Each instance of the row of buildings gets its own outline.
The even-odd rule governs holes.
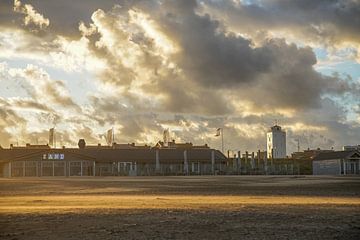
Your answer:
[[[360,174],[360,146],[346,146],[343,151],[325,150],[316,149],[293,153],[290,158],[286,156],[286,134],[279,125],[274,125],[267,134],[267,151],[249,152],[238,151],[232,156],[225,156],[221,151],[210,148],[207,144],[199,146],[189,143],[176,143],[174,140],[166,143],[160,141],[153,147],[145,145],[139,146],[132,144],[119,144],[113,143],[106,146],[98,145],[86,145],[85,139],[79,139],[78,148],[52,148],[48,145],[36,145],[16,146],[10,145],[10,149],[0,147],[0,176],[7,177],[75,176],[139,176],[162,175],[195,175],[228,174],[322,174],[338,175]]]
[[[297,164],[302,166],[302,172],[305,173],[317,175],[323,174],[334,175],[360,174],[360,145],[353,146],[344,146],[343,151],[325,150],[318,149],[312,150],[309,149],[302,152],[299,151],[292,154],[291,158],[293,162],[297,162]],[[287,158],[286,151],[286,133],[280,126],[276,125],[271,127],[267,135],[267,154],[269,158],[278,159],[283,159]]]

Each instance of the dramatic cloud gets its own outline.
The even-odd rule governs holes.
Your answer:
[[[100,136],[111,127],[115,128],[117,142],[130,142],[154,144],[161,139],[163,129],[169,128],[173,139],[200,144],[207,143],[220,149],[220,140],[214,137],[215,128],[224,127],[225,149],[254,151],[265,147],[265,132],[277,119],[287,131],[289,151],[296,151],[298,138],[302,147],[339,148],[343,145],[358,144],[360,131],[358,109],[360,94],[360,84],[354,76],[356,71],[345,70],[341,73],[325,74],[318,71],[334,63],[334,58],[355,62],[359,52],[359,5],[357,1],[220,1],[216,0],[198,1],[143,1],[139,0],[109,1],[24,1],[1,1],[0,13],[0,81],[4,88],[0,89],[1,125],[2,145],[15,141],[14,135],[21,136],[21,142],[43,143],[47,141],[46,128],[56,126],[60,145],[76,145],[78,138],[85,138],[88,144],[106,143]],[[326,58],[319,60],[319,52],[327,52]],[[18,118],[21,126],[17,127],[11,119]]]
[[[11,140],[15,140],[9,130],[9,129],[14,128],[12,129],[20,127],[24,128],[26,124],[26,120],[21,117],[14,111],[6,107],[7,103],[2,99],[0,97],[0,145],[3,146],[7,146],[10,144]]]
[[[106,59],[110,68],[105,71],[101,77],[104,81],[127,90],[135,85],[138,91],[145,89],[147,93],[151,92],[164,110],[177,111],[181,112],[185,109],[199,111],[193,106],[199,106],[206,110],[207,101],[203,102],[201,96],[210,94],[214,96],[213,104],[218,102],[216,110],[207,111],[212,114],[224,114],[231,108],[222,94],[224,90],[233,89],[230,93],[235,99],[239,96],[259,105],[263,108],[276,105],[283,109],[295,108],[320,107],[321,96],[328,93],[340,95],[358,89],[358,85],[352,85],[338,77],[326,77],[315,71],[314,66],[317,62],[314,52],[308,47],[298,47],[294,44],[287,44],[284,40],[275,38],[264,42],[261,46],[253,47],[252,41],[225,31],[217,21],[211,20],[209,16],[200,16],[195,13],[196,2],[191,5],[168,1],[156,10],[160,13],[151,19],[141,9],[128,9],[116,7],[107,13],[99,10],[93,14],[93,30],[89,35],[97,33],[101,35],[93,45],[96,52]],[[162,41],[151,38],[148,33],[150,28],[152,32],[157,30]],[[172,49],[166,52],[156,47],[157,41],[161,41],[163,48]],[[142,20],[147,22],[141,25],[137,24],[138,16],[142,16]],[[358,91],[353,91],[357,98]],[[248,89],[239,94],[242,89]]]
[[[28,4],[21,4],[23,3],[19,0],[14,0],[14,11],[18,13],[21,13],[25,15],[24,22],[25,26],[28,26],[32,24],[35,26],[40,28],[41,29],[49,26],[50,22],[49,19],[46,18],[35,10],[32,5]]]
[[[25,69],[10,69],[9,73],[11,77],[16,78],[18,77],[23,78],[28,85],[24,85],[28,94],[31,98],[36,100],[45,104],[51,104],[78,109],[78,105],[72,100],[66,87],[64,83],[59,80],[55,80],[51,79],[49,75],[42,69],[36,66],[32,65],[28,65]]]
[[[202,11],[208,13],[213,17],[222,21],[233,30],[242,34],[250,36],[260,41],[267,37],[282,36],[280,37],[290,38],[290,41],[298,41],[302,39],[308,44],[311,43],[323,45],[331,49],[346,46],[354,49],[355,53],[354,57],[360,62],[360,33],[358,30],[360,27],[360,5],[359,1],[349,0],[333,0],[335,1],[321,0],[314,1],[308,0],[283,0],[267,1],[259,0],[247,2],[248,1],[226,1],[210,0],[208,1],[202,1]]]

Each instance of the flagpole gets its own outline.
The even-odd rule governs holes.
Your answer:
[[[115,138],[114,127],[112,127],[112,135],[113,133],[112,140],[112,146],[115,141]]]
[[[224,148],[223,135],[223,128],[221,128],[222,144],[222,152],[224,155]]]

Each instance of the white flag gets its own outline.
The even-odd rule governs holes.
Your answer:
[[[216,131],[215,137],[216,136],[217,137],[221,135],[221,128],[218,128]]]
[[[111,146],[113,142],[113,129],[109,129],[107,132],[106,136],[106,140],[108,145]]]
[[[49,131],[49,144],[50,146],[54,146],[54,133],[55,129],[53,128],[52,127]]]
[[[165,129],[163,133],[163,137],[164,145],[167,145],[170,140],[170,134],[169,129]]]

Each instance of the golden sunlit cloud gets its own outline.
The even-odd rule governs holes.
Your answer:
[[[323,132],[329,130],[326,127],[322,126],[317,126],[306,124],[300,122],[296,122],[298,123],[287,125],[289,124],[285,124],[283,128],[290,129],[295,132],[311,131],[318,132]]]
[[[354,16],[353,3],[347,2],[337,19],[332,18],[332,11],[337,9],[336,4],[329,4],[329,8],[323,9],[321,4],[313,3],[322,17],[319,23],[300,6],[289,2],[289,9],[295,17],[281,14],[284,7],[273,1],[259,5],[242,1],[198,1],[184,3],[180,1],[134,1],[106,6],[99,3],[79,3],[80,8],[72,8],[72,1],[59,1],[58,6],[69,8],[69,13],[59,12],[48,3],[16,0],[9,4],[9,14],[1,18],[0,27],[0,81],[3,86],[0,90],[0,114],[4,116],[0,125],[6,132],[0,130],[0,144],[7,145],[14,140],[12,129],[17,121],[30,125],[29,132],[22,128],[15,131],[22,142],[38,138],[47,142],[44,131],[55,124],[64,144],[74,145],[81,135],[92,144],[105,141],[97,136],[110,127],[115,126],[118,142],[126,141],[148,143],[160,140],[164,129],[172,131],[176,140],[219,145],[218,139],[214,139],[214,129],[221,127],[225,128],[229,148],[234,148],[240,143],[248,148],[259,148],[268,127],[278,119],[281,126],[289,132],[289,141],[301,138],[304,128],[317,138],[319,134],[330,141],[317,140],[321,148],[338,147],[358,141],[359,129],[357,104],[359,84],[356,70],[349,67],[332,76],[330,71],[339,71],[339,65],[351,63],[356,69],[359,56],[358,34],[350,21],[345,29],[343,23]],[[270,8],[279,10],[279,16],[274,16]],[[253,14],[254,9],[260,9],[259,15]],[[308,21],[298,22],[304,15]]]
[[[24,22],[25,26],[27,26],[31,24],[33,24],[37,26],[41,29],[49,26],[50,22],[49,19],[45,18],[42,14],[38,13],[33,7],[33,6],[29,4],[24,4],[24,6],[20,0],[14,0],[14,11],[25,15]]]
[[[129,10],[130,21],[136,24],[142,28],[147,36],[151,39],[153,39],[155,44],[159,50],[161,50],[163,54],[167,55],[169,54],[173,54],[177,52],[179,47],[173,42],[164,34],[159,30],[159,28],[154,21],[151,20],[149,15],[144,13],[137,9],[133,9]]]

